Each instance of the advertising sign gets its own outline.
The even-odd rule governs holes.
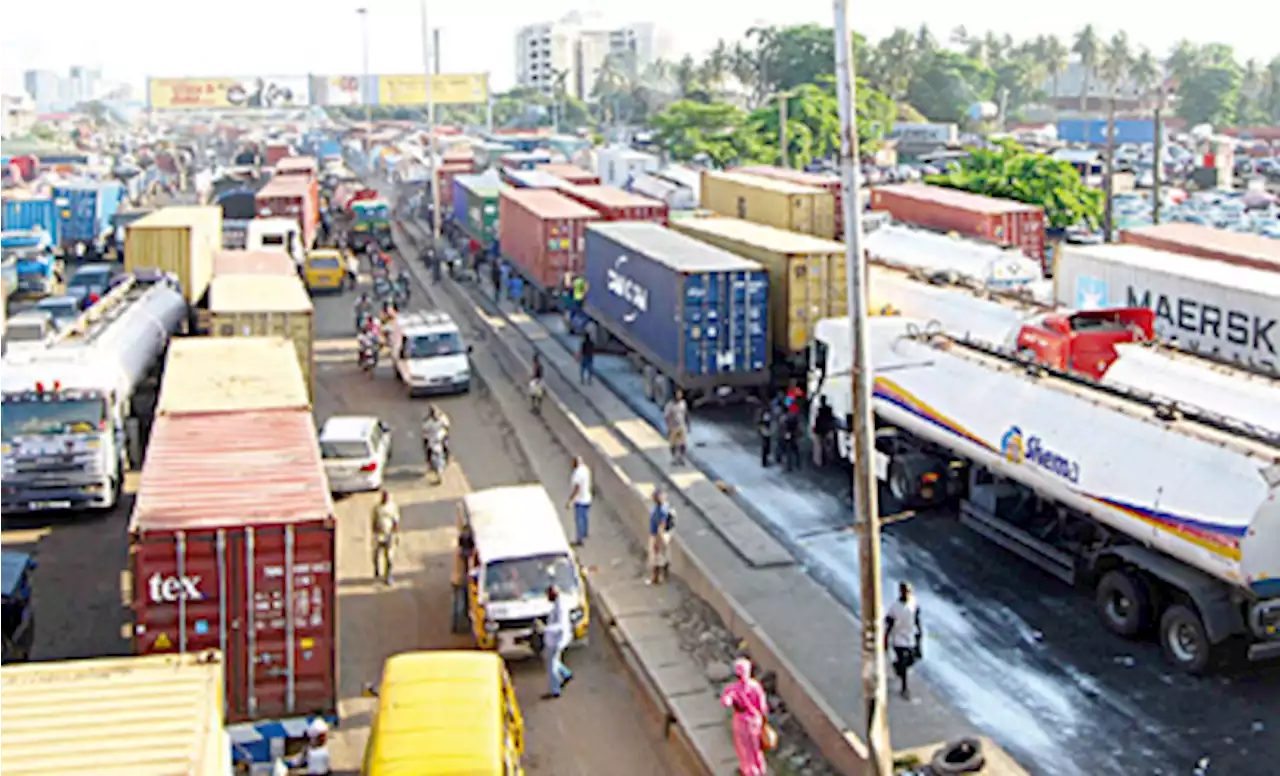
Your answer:
[[[310,79],[306,76],[258,76],[241,78],[231,77],[160,78],[148,79],[148,103],[151,108],[163,110],[243,109],[264,109],[301,107],[310,105]]]
[[[958,138],[958,126],[953,123],[920,123],[896,122],[887,137],[907,143],[929,143],[940,144],[955,143]]]
[[[488,101],[488,84],[486,74],[464,74],[458,75],[441,74],[433,76],[432,89],[432,101],[436,104],[482,104]],[[425,75],[378,76],[378,104],[384,106],[426,106]]]
[[[365,104],[364,94],[369,94],[371,99],[374,92],[374,88],[362,89],[363,76],[345,75],[313,76],[311,84],[312,104],[327,107],[344,107],[359,106]],[[375,77],[370,76],[369,81],[376,82]]]

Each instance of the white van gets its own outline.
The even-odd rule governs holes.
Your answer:
[[[468,584],[468,603],[473,633],[479,646],[506,655],[541,651],[541,630],[551,609],[546,590],[553,583],[569,609],[575,643],[586,642],[590,614],[584,576],[561,525],[560,514],[547,492],[539,483],[486,489],[465,495],[462,502],[462,518],[471,528],[476,552]]]
[[[431,394],[464,393],[469,391],[471,379],[470,346],[464,345],[459,328],[446,312],[416,312],[398,315],[391,326],[390,337],[391,359],[398,379],[406,385],[410,396]]]
[[[324,466],[331,493],[347,493],[376,490],[382,487],[391,452],[392,438],[389,426],[377,418],[370,416],[333,416],[325,422],[319,433],[319,442]]]
[[[249,251],[276,251],[285,253],[293,258],[296,266],[301,267],[305,260],[305,252],[302,247],[301,230],[297,221],[291,218],[277,217],[251,219],[247,223],[244,250]]]

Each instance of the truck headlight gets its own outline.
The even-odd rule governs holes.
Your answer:
[[[470,379],[470,375],[469,371],[464,371],[457,373],[454,377],[455,382],[464,382]]]
[[[570,614],[571,622],[576,625],[582,622],[585,617],[585,609],[582,607],[575,607]]]

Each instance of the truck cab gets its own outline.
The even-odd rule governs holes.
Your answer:
[[[20,294],[41,297],[54,293],[61,281],[61,264],[53,254],[52,241],[48,233],[38,228],[32,230],[6,231],[0,239],[1,249],[6,260],[12,258],[15,262],[16,277],[12,291]]]
[[[258,218],[248,221],[245,237],[245,251],[275,251],[287,254],[294,260],[296,266],[301,268],[305,262],[305,252],[302,245],[301,228],[295,219],[278,217]]]
[[[392,238],[390,208],[388,203],[381,199],[367,199],[353,202],[351,206],[352,222],[349,237],[350,248],[355,251],[360,251],[370,244],[374,244],[386,251],[394,247]]]
[[[1082,376],[1092,380],[1099,380],[1118,357],[1117,344],[1155,342],[1155,312],[1145,308],[1120,308],[1088,311],[1044,314],[1031,319],[1014,332],[1008,345],[1024,358],[1060,372]]]
[[[459,327],[446,312],[417,312],[398,315],[391,328],[390,346],[393,365],[397,376],[406,386],[410,396],[433,394],[464,393],[469,391],[471,378],[470,357],[471,348],[463,343]]]

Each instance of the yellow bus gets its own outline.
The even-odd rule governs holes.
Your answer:
[[[501,657],[491,652],[465,651],[419,651],[392,656],[385,664],[380,688],[376,694],[379,700],[365,755],[362,776],[522,776],[521,757],[524,747],[524,728],[513,685]]]

